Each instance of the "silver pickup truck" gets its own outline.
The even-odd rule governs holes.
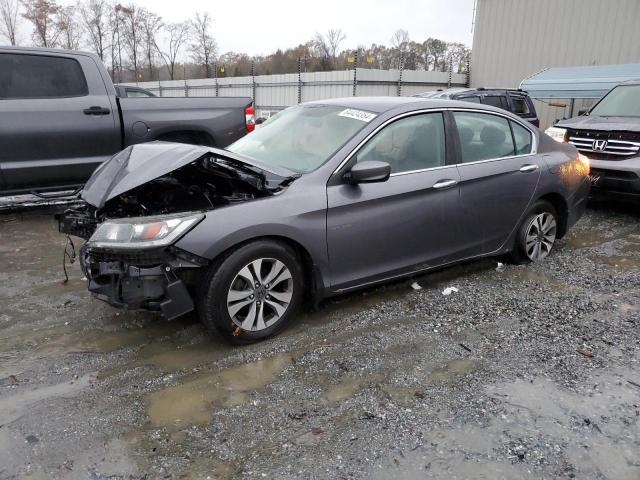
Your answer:
[[[250,97],[154,98],[119,97],[104,65],[96,55],[84,52],[31,48],[0,47],[0,195],[74,189],[82,186],[98,165],[129,145],[156,140],[163,140],[224,148],[254,128],[253,105]]]

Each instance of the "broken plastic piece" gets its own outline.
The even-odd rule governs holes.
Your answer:
[[[497,266],[495,270],[498,272],[500,272],[504,271],[505,267],[505,265],[503,263],[499,262],[497,262]]]
[[[419,282],[415,282],[411,284],[411,288],[414,290],[420,290],[423,288],[417,283]]]
[[[454,287],[447,287],[442,291],[442,295],[447,296],[451,294],[452,293],[456,293],[459,291],[458,288]]]

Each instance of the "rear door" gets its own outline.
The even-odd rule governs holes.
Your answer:
[[[486,112],[461,110],[452,112],[460,149],[460,161],[458,168],[460,175],[460,201],[465,221],[465,249],[475,255],[490,253],[501,247],[518,224],[531,201],[536,189],[543,164],[539,156],[534,154],[535,138],[531,130],[518,122],[512,121],[508,117]]]
[[[121,143],[116,104],[112,105],[98,67],[92,57],[83,55],[69,55],[45,52],[21,52],[13,50],[0,51],[0,117],[2,124],[0,131],[0,168],[5,182],[4,191],[21,191],[80,185],[86,180],[98,164],[108,158],[120,148]]]
[[[375,160],[388,162],[392,168],[392,175],[386,182],[352,185],[341,180],[343,173],[349,169],[349,164],[335,176],[339,181],[328,186],[327,239],[333,287],[339,290],[446,263],[454,257],[460,230],[458,200],[458,172],[456,166],[448,162],[443,112],[415,114],[398,119],[386,125],[354,154],[350,164],[356,161]]]

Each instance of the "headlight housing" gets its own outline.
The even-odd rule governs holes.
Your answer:
[[[553,126],[546,129],[545,133],[555,140],[561,143],[566,143],[568,139],[567,138],[567,130],[563,128]]]
[[[94,247],[126,249],[158,247],[168,246],[174,242],[203,219],[205,215],[201,213],[191,214],[179,213],[181,214],[107,220],[100,225],[89,240],[89,244]]]

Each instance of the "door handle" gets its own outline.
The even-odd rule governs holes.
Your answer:
[[[528,164],[523,166],[518,170],[521,172],[527,173],[528,172],[532,172],[538,170],[538,165],[532,164]]]
[[[88,108],[83,110],[84,115],[108,115],[111,113],[109,108],[102,107],[98,106],[92,106]]]
[[[434,189],[443,189],[451,187],[457,185],[458,181],[451,179],[444,179],[446,180],[441,180],[435,183],[433,186]]]

